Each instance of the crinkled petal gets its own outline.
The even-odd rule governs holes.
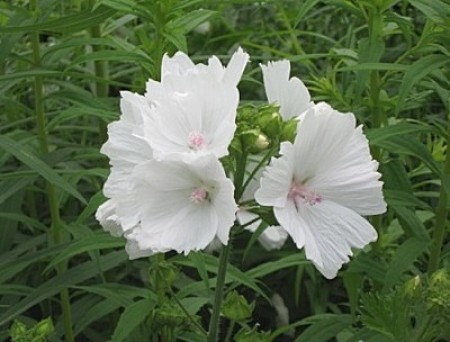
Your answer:
[[[352,113],[344,114],[335,111],[326,104],[318,104],[315,111],[307,112],[303,120],[299,123],[297,135],[295,142],[295,160],[300,161],[295,164],[295,179],[303,183],[327,200],[333,201],[349,208],[362,215],[371,215],[380,214],[386,211],[386,205],[382,195],[382,183],[379,179],[381,175],[377,171],[378,163],[372,159],[367,140],[363,134],[361,127],[355,128],[356,119]]]
[[[114,200],[108,200],[98,207],[95,217],[98,221],[105,231],[109,232],[113,236],[117,237],[122,236],[124,232],[122,227],[116,214],[116,204]]]
[[[309,92],[301,80],[296,77],[289,79],[290,73],[290,63],[287,59],[281,61],[273,62],[269,62],[268,65],[261,65],[266,93],[269,103],[274,103],[280,105],[280,113],[284,120],[288,120],[301,114],[313,105]]]
[[[223,77],[223,82],[236,87],[239,82],[241,78],[246,65],[249,60],[249,55],[243,51],[243,49],[239,47],[237,51],[233,54],[228,64]]]
[[[318,269],[326,278],[331,279],[335,277],[338,271],[344,263],[348,262],[352,252],[351,248],[361,248],[377,239],[377,234],[375,230],[368,221],[353,211],[334,202],[325,200],[321,203],[312,206],[308,205],[300,206],[298,212],[298,216],[301,216],[305,223],[305,251],[307,259],[311,260]]]
[[[282,228],[284,228],[291,237],[296,244],[297,248],[301,249],[305,244],[305,239],[306,223],[303,217],[298,213],[297,208],[295,204],[292,200],[287,200],[284,207],[275,207],[273,208],[275,216]]]

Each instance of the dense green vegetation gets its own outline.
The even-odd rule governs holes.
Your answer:
[[[449,135],[450,87],[450,2],[446,0],[275,0],[264,1],[222,0],[7,0],[0,3],[0,340],[29,341],[59,340],[74,341],[204,341],[210,315],[219,260],[216,254],[192,253],[186,256],[173,253],[129,261],[122,240],[103,231],[93,215],[104,199],[101,188],[109,172],[108,159],[98,151],[107,138],[106,125],[119,117],[120,90],[144,93],[147,78],[159,79],[162,55],[180,50],[188,53],[195,62],[203,62],[212,54],[226,61],[239,45],[252,56],[239,87],[243,102],[266,101],[259,64],[271,60],[290,59],[293,74],[305,81],[315,102],[325,101],[342,112],[353,112],[367,135],[374,158],[379,161],[388,213],[369,219],[379,234],[378,241],[355,255],[334,280],[325,280],[290,240],[281,250],[266,252],[248,232],[237,235],[233,242],[227,276],[220,340],[261,341],[355,342],[360,341],[450,341],[450,242],[448,232],[450,157],[447,153]],[[289,322],[279,323],[272,295],[282,296],[289,313]]]

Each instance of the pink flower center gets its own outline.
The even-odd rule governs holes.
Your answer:
[[[291,187],[288,194],[288,198],[292,200],[297,204],[299,200],[310,205],[314,205],[321,202],[322,201],[322,197],[314,191],[309,189],[304,185],[301,183],[296,183],[294,182],[291,186]]]
[[[198,187],[200,188],[195,188],[192,192],[190,196],[190,199],[193,203],[198,204],[202,203],[203,202],[208,199],[208,193],[204,188]]]
[[[188,140],[189,138],[189,148],[195,150],[199,150],[203,148],[205,144],[205,140],[203,134],[202,134],[198,132],[191,132],[189,135]]]

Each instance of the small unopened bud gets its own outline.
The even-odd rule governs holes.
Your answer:
[[[263,134],[259,134],[257,138],[255,143],[255,147],[260,151],[264,150],[265,149],[270,145],[270,143],[267,137]]]
[[[419,298],[421,293],[421,289],[422,289],[420,276],[417,275],[417,276],[409,280],[405,283],[404,288],[405,294],[411,298]]]
[[[289,141],[293,143],[295,139],[297,130],[298,123],[298,119],[292,119],[288,121],[283,123],[283,125],[281,135],[281,141]]]
[[[227,296],[224,301],[224,303],[221,311],[224,316],[234,321],[241,321],[246,319],[251,316],[253,310],[253,306],[249,304],[243,295],[239,295],[236,291],[231,291]]]

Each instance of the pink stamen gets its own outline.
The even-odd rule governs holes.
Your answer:
[[[194,150],[200,150],[205,145],[205,141],[204,137],[201,133],[197,132],[191,132],[189,135],[189,148],[193,149]]]
[[[204,202],[208,197],[208,193],[205,189],[200,187],[201,188],[195,188],[192,192],[190,198],[193,203],[198,204]]]
[[[304,203],[306,203],[310,205],[314,205],[321,202],[322,201],[322,197],[314,191],[309,189],[301,183],[293,183],[289,191],[288,196],[289,199],[294,200],[297,204],[297,200],[301,199]]]

